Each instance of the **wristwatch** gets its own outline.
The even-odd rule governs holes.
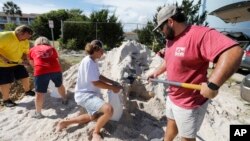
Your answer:
[[[207,85],[211,90],[215,90],[214,91],[219,89],[220,87],[217,85],[213,83],[208,81],[207,84]]]

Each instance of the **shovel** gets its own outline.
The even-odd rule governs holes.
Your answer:
[[[196,90],[201,90],[201,85],[194,84],[188,83],[184,83],[172,81],[167,80],[153,79],[149,78],[149,80],[153,82],[162,83],[170,85],[184,88]],[[127,76],[127,79],[131,81],[129,82],[133,83],[134,80],[139,79],[144,80],[148,80],[147,78],[143,78],[139,76]]]

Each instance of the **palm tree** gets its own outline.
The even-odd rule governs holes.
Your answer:
[[[11,1],[7,1],[5,4],[4,2],[3,11],[6,15],[10,15],[14,17],[14,15],[18,15],[22,16],[22,12],[19,6],[18,6],[14,3]]]

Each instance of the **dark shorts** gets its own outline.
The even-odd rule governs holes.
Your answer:
[[[49,81],[52,80],[54,82],[55,86],[56,87],[60,87],[62,84],[62,74],[61,72],[58,72],[54,73],[50,73],[37,76],[35,76],[34,80],[35,88],[36,92],[45,93],[47,93],[48,85],[49,85]]]
[[[8,67],[0,67],[0,85],[5,84],[11,83],[15,81],[16,80],[18,80],[29,77],[29,75],[26,69],[23,65],[16,65],[18,66]]]

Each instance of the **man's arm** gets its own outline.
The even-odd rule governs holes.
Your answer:
[[[97,80],[99,81],[94,81],[92,82],[94,86],[95,86],[102,89],[113,89],[113,86],[102,81],[103,80]]]
[[[238,70],[242,57],[243,53],[243,49],[239,46],[235,46],[233,47],[232,47],[223,52],[219,57],[217,62],[215,68],[211,74],[208,80],[208,81],[213,83],[219,86],[223,85],[224,82],[234,73]],[[202,84],[201,93],[204,97],[210,98],[214,98],[217,95],[218,91],[214,91],[207,87],[207,84]]]
[[[94,86],[99,87],[97,88],[107,89],[111,90],[115,93],[119,92],[120,88],[121,89],[123,88],[121,86],[117,86],[108,84],[101,80],[97,80],[99,81],[94,81],[92,82]]]
[[[160,75],[166,71],[166,61],[165,61],[156,69],[155,70],[153,73],[148,76],[148,78],[156,78]]]
[[[114,81],[109,79],[102,75],[100,75],[99,79],[104,82],[111,84],[116,83]]]
[[[29,64],[33,67],[34,67],[34,61],[33,60],[29,60]]]
[[[231,48],[222,53],[218,59],[218,61],[216,64],[216,66],[211,75],[209,78],[209,81],[214,83],[220,86],[234,73],[237,71],[240,65],[243,53],[243,49],[239,46],[235,46]]]
[[[29,62],[28,58],[28,54],[25,54],[25,52],[22,56],[22,62],[23,60],[22,64],[25,65],[30,65]]]

